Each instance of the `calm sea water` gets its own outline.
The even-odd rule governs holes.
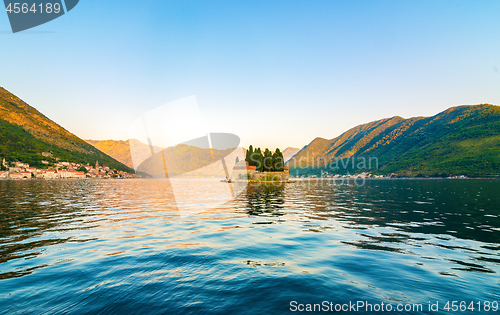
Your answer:
[[[0,181],[0,314],[57,314],[270,314],[291,313],[291,300],[302,305],[326,302],[340,305],[362,301],[373,304],[388,303],[392,306],[421,303],[425,314],[454,314],[443,309],[447,301],[474,302],[475,310],[467,309],[460,314],[495,313],[477,309],[478,303],[500,301],[500,181],[488,180],[369,180],[359,188],[354,182],[334,183],[324,181],[316,183],[299,182],[282,186],[252,186],[236,200],[203,212],[181,217],[166,182],[141,180],[87,180],[83,181]],[[228,185],[217,181],[199,180],[193,187],[202,193],[211,185]],[[440,312],[428,311],[428,303],[439,303]],[[393,310],[393,314],[415,314],[419,312]]]

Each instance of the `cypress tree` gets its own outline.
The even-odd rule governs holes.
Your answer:
[[[254,154],[253,147],[254,146],[250,145],[249,148],[246,153],[246,157],[245,159],[248,163],[249,166],[254,166],[253,163],[252,159],[251,159],[253,152]]]
[[[272,171],[275,172],[279,171],[277,165],[276,165],[279,159],[279,156],[278,151],[275,151],[272,156]]]
[[[263,154],[260,148],[253,149],[253,145],[250,145],[246,153],[245,159],[249,166],[255,166],[257,171],[264,171],[271,172],[273,171],[280,172],[284,171],[285,162],[284,160],[283,153],[277,148],[273,154],[267,147]],[[236,163],[240,162],[239,161],[239,157],[236,157]]]
[[[283,155],[280,151],[278,147],[273,155],[273,161],[272,168],[273,166],[273,171],[280,172],[282,172],[284,169],[284,159]]]
[[[254,153],[256,157],[255,156],[256,164],[256,170],[262,172],[264,170],[263,163],[263,156],[260,148],[258,148],[255,153]]]
[[[272,171],[273,160],[271,151],[270,151],[266,148],[265,152],[264,153],[264,162],[263,160],[264,171],[268,171],[266,172]]]
[[[237,155],[236,159],[235,164],[239,163],[239,158]]]
[[[254,150],[249,154],[249,166],[253,166],[258,167],[258,148]]]

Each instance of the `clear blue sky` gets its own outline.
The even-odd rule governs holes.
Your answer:
[[[397,115],[405,117],[433,115],[454,105],[488,103],[500,105],[500,1],[333,1],[185,1],[120,1],[116,0],[98,1],[81,0],[79,5],[63,17],[26,32],[11,34],[6,13],[0,14],[0,85],[16,94],[56,122],[82,138],[99,139],[126,139],[128,126],[138,115],[174,100],[194,95],[212,131],[235,133],[241,137],[244,145],[253,144],[262,147],[304,146],[316,137],[332,138],[355,125]]]

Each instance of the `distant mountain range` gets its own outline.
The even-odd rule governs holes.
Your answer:
[[[0,159],[4,158],[8,161],[21,161],[33,166],[46,167],[42,160],[52,163],[59,159],[63,161],[95,165],[96,161],[111,168],[128,172],[134,171],[130,168],[92,146],[57,124],[10,92],[0,87]],[[43,152],[51,153],[52,156],[42,156]]]
[[[359,125],[332,139],[316,138],[302,149],[287,148],[283,152],[293,175],[341,174],[367,172],[387,175],[393,173],[403,176],[443,176],[456,175],[479,176],[500,176],[500,107],[486,104],[477,105],[453,107],[432,117],[415,117],[406,119],[397,116]],[[90,140],[84,141],[60,126],[10,92],[0,87],[0,159],[4,158],[8,161],[21,161],[34,166],[46,167],[46,161],[53,163],[57,160],[73,162],[105,165],[118,170],[133,172],[133,164],[129,146],[134,146],[134,159],[139,169],[155,176],[161,173],[163,158],[160,165],[158,152],[163,152],[171,174],[191,174],[195,176],[224,175],[222,165],[210,162],[226,155],[227,161],[242,160],[244,149],[234,151],[204,149],[184,144],[165,149],[154,146],[155,155],[151,156],[151,147],[134,139],[123,141],[108,140],[100,141]],[[44,151],[52,154],[42,155]]]
[[[244,150],[241,148],[233,148],[224,150],[210,149],[205,149],[191,145],[179,144],[179,145],[165,149],[161,152],[156,153],[145,160],[136,168],[138,172],[147,174],[153,177],[165,177],[165,165],[170,176],[207,177],[211,176],[224,178],[225,174],[224,167],[220,161],[223,157],[226,162],[226,167],[231,175],[232,169],[236,162],[236,156],[240,161],[244,161]]]
[[[500,176],[500,107],[486,104],[478,105],[452,107],[432,117],[416,117],[405,119],[398,116],[375,121],[352,128],[334,139],[317,138],[297,153],[289,163],[293,175],[318,175],[327,171],[334,174],[358,173],[366,171],[376,174],[386,174],[396,173],[401,176],[443,176],[456,175],[479,176]],[[371,168],[367,169],[368,163],[370,158]]]
[[[167,164],[170,166],[168,171],[171,176],[177,175],[196,176],[225,176],[223,166],[219,163],[212,164],[212,152],[214,155],[214,159],[218,160],[223,156],[227,156],[226,159],[231,162],[236,161],[236,156],[240,161],[244,160],[244,153],[246,149],[238,147],[239,151],[232,152],[232,150],[211,150],[183,144],[167,148],[153,147],[155,154],[152,158],[150,146],[135,139],[124,140],[86,140],[86,141],[107,154],[130,167],[134,167],[132,156],[130,151],[131,143],[134,150],[135,166],[138,172],[145,173],[155,177],[164,177],[164,171],[163,161],[160,152],[164,150]],[[283,152],[285,162],[298,152],[298,148],[287,147]],[[232,166],[235,163],[228,163]]]
[[[89,143],[128,166],[133,168],[135,162],[135,166],[139,171],[150,175],[159,177],[164,176],[164,172],[163,163],[161,157],[158,153],[164,151],[168,164],[173,167],[169,171],[171,176],[187,173],[203,166],[207,166],[212,160],[211,155],[213,151],[217,157],[224,156],[231,152],[219,152],[219,150],[202,149],[198,147],[181,144],[167,149],[155,146],[153,148],[155,155],[153,159],[149,160],[152,156],[150,146],[135,139],[124,140],[85,140]],[[219,175],[223,174],[223,170],[221,166],[215,170],[213,168],[200,175]],[[135,161],[132,159],[131,148],[133,148]],[[243,154],[239,158],[245,159]],[[235,160],[237,155],[234,155]]]
[[[292,147],[288,147],[282,152],[283,156],[285,162],[289,161],[292,157],[300,151],[300,149]]]
[[[233,150],[212,150],[184,144],[180,144],[174,147],[164,148],[154,146],[152,150],[156,153],[151,156],[151,148],[147,145],[135,139],[130,139],[125,141],[119,140],[85,140],[89,143],[123,163],[133,168],[135,163],[135,167],[138,173],[144,175],[154,177],[165,177],[165,168],[163,163],[162,150],[168,170],[169,176],[183,175],[188,176],[212,176],[225,177],[224,170],[222,164],[218,163],[213,164],[212,153],[214,158],[218,160],[222,157],[226,157],[228,160],[235,161],[237,156],[243,161],[245,155],[236,152],[232,153]],[[130,147],[134,149],[133,160]]]
[[[138,160],[142,161],[148,158],[151,154],[151,150],[149,145],[143,143],[138,140],[134,139],[130,139],[125,141],[121,140],[85,140],[90,144],[98,149],[131,168],[134,168],[134,166],[130,150],[131,143],[135,151],[135,156]],[[153,146],[154,152],[158,152],[164,149],[164,148]]]

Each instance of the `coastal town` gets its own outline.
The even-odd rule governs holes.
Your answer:
[[[112,169],[107,166],[100,166],[98,160],[94,166],[71,162],[59,161],[50,166],[48,161],[42,161],[43,164],[47,165],[47,168],[39,168],[30,166],[28,163],[18,162],[8,162],[4,159],[2,159],[0,174],[0,180],[12,180],[43,179],[47,180],[58,179],[86,179],[93,178],[106,179],[117,178],[121,179],[128,178],[135,178],[138,176],[122,171]],[[44,152],[44,156],[48,153]]]
[[[338,174],[331,174],[327,172],[322,172],[321,176],[314,175],[310,175],[306,176],[304,175],[290,176],[290,178],[295,179],[306,179],[311,178],[326,179],[359,179],[357,178],[366,179],[379,179],[384,178],[388,179],[403,178],[433,178],[428,176],[420,176],[414,177],[402,176],[398,174],[394,173],[387,175],[377,175],[366,172],[364,172],[357,174],[346,174],[342,175]],[[450,175],[443,178],[453,179],[467,179],[470,177],[463,175]],[[438,178],[442,178],[444,177],[435,177]]]
[[[336,174],[332,174],[328,172],[321,172],[323,173],[319,176],[315,175],[303,176],[305,175],[299,176],[291,176],[291,178],[331,178],[335,179],[342,178],[388,178],[395,177],[396,174],[392,174],[388,176],[380,175],[375,175],[367,172],[363,172],[358,174],[348,174],[344,175]]]

